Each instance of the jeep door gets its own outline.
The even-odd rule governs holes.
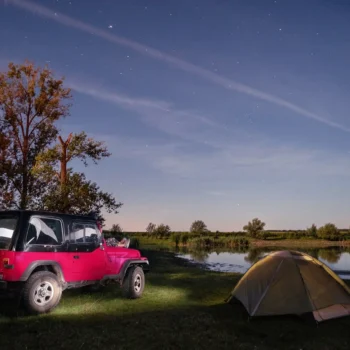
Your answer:
[[[105,254],[104,250],[102,250],[100,245],[101,241],[101,233],[97,225],[93,222],[87,222],[76,220],[71,222],[69,229],[69,245],[68,250],[70,257],[75,281],[84,281],[99,280],[104,276],[106,267]]]

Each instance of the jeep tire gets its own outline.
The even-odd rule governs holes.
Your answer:
[[[56,275],[51,272],[47,271],[40,271],[31,275],[25,284],[23,291],[23,301],[25,309],[31,314],[38,314],[51,312],[59,303],[62,295],[62,287]]]
[[[144,272],[142,268],[138,266],[133,266],[128,269],[122,285],[122,290],[125,297],[132,299],[140,298],[143,292],[145,284],[145,277]]]

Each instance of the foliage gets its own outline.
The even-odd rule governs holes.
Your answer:
[[[254,218],[253,220],[243,227],[243,230],[248,232],[247,233],[252,237],[255,238],[263,231],[266,224],[257,218]]]
[[[84,174],[75,172],[67,165],[74,160],[81,160],[87,167],[87,159],[92,160],[95,164],[100,160],[110,155],[103,143],[87,137],[86,133],[72,134],[65,141],[58,135],[59,131],[56,125],[60,119],[69,115],[70,104],[68,102],[71,97],[70,90],[63,87],[63,80],[54,78],[52,72],[48,69],[36,68],[31,62],[26,62],[22,65],[9,64],[8,71],[0,74],[0,208],[5,209],[18,208],[57,211],[75,214],[87,214],[94,211],[103,222],[102,209],[116,213],[122,204],[117,202],[111,194],[101,191],[97,184],[87,180]],[[57,138],[58,142],[54,144]]]
[[[309,228],[307,228],[306,233],[306,235],[312,237],[316,237],[317,235],[317,226],[315,224],[311,224],[313,225]]]
[[[146,230],[146,231],[149,235],[153,234],[154,230],[155,232],[156,226],[155,224],[150,222],[147,227]]]
[[[271,237],[271,233],[266,231],[261,231],[260,233],[259,231],[257,238],[264,240],[266,240]]]
[[[61,118],[69,115],[70,105],[67,101],[71,98],[70,89],[64,88],[62,79],[55,79],[49,69],[36,68],[32,63],[26,61],[23,65],[8,64],[8,72],[0,73],[0,194],[0,206],[5,209],[18,208],[25,209],[30,208],[39,201],[42,187],[45,186],[45,182],[39,181],[31,172],[31,168],[35,166],[37,156],[40,152],[51,144],[58,134],[58,130],[55,123]]]
[[[272,241],[287,240],[314,240],[320,237],[311,235],[310,231],[306,230],[270,230],[268,231],[261,231],[256,238],[257,239]],[[230,238],[240,238],[245,236],[246,232],[242,231],[232,232],[223,232],[215,231],[211,232],[209,231],[205,236],[213,239]],[[201,237],[201,235],[196,233],[186,232],[177,232],[170,236],[173,242],[173,236],[180,234],[180,243],[178,244],[185,245],[189,241],[195,238]],[[350,234],[348,229],[339,230],[339,240],[350,240]],[[140,237],[146,237],[154,240],[155,236],[150,235],[146,232],[135,232],[134,235]]]
[[[65,142],[60,135],[58,141],[55,145],[41,152],[37,157],[36,165],[32,171],[35,176],[42,179],[46,183],[49,190],[42,194],[41,205],[44,209],[58,211],[68,213],[84,213],[94,211],[99,216],[100,221],[104,221],[102,214],[102,209],[104,209],[109,213],[117,213],[122,204],[117,202],[113,195],[102,191],[96,184],[86,180],[84,173],[73,172],[73,168],[68,168],[68,164],[74,160],[81,160],[86,167],[90,158],[96,165],[98,160],[110,155],[103,143],[87,137],[84,131],[78,134],[70,134]]]
[[[86,215],[92,212],[96,213],[99,219],[102,223],[105,221],[102,215],[103,208],[108,213],[118,213],[117,209],[123,204],[117,203],[115,199],[112,195],[102,191],[96,183],[88,181],[83,173],[72,173],[69,174],[66,186],[67,191],[64,196],[62,196],[59,182],[54,180],[43,189],[42,197],[42,201],[38,204],[37,209],[59,212],[62,211],[72,214],[79,214]]]
[[[169,238],[171,233],[171,230],[169,226],[164,224],[161,224],[157,226],[153,232],[153,235],[157,237],[158,238]]]
[[[118,224],[113,224],[110,230],[110,232],[111,234],[122,233],[123,231],[120,225]]]
[[[202,247],[223,247],[230,248],[239,247],[241,246],[248,247],[250,243],[248,239],[243,237],[223,237],[219,239],[214,239],[211,237],[198,237],[193,239],[188,242],[188,245],[193,245],[198,248]]]
[[[338,240],[341,238],[340,233],[337,227],[332,223],[328,223],[318,229],[317,232],[317,236],[320,238],[330,240]]]
[[[191,224],[190,231],[192,233],[202,235],[206,234],[208,231],[206,224],[201,220],[196,220]]]

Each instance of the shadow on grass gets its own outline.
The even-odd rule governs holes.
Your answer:
[[[120,314],[109,312],[86,315],[49,315],[28,319],[17,319],[1,325],[1,331],[0,344],[1,349],[72,349],[136,349],[140,348],[147,349],[272,349],[349,349],[349,338],[348,331],[350,324],[349,319],[340,319],[322,324],[318,327],[313,324],[306,323],[297,318],[289,317],[268,318],[258,319],[248,322],[246,313],[240,305],[221,304],[212,306],[195,306],[184,308]]]

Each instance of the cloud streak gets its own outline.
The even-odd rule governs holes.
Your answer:
[[[283,99],[221,76],[217,74],[186,61],[182,60],[158,50],[145,45],[108,32],[84,22],[54,11],[30,1],[16,0],[8,0],[7,3],[32,13],[37,14],[43,17],[48,18],[65,26],[73,28],[99,37],[112,43],[126,47],[157,60],[170,64],[179,69],[193,74],[222,87],[228,90],[234,91],[248,95],[273,104],[284,108],[294,112],[304,117],[346,132],[350,132],[350,128],[333,121],[326,119],[295,104]]]
[[[270,145],[262,145],[256,140],[251,144],[241,144],[234,141],[224,149],[217,149],[209,153],[200,153],[193,151],[183,153],[183,145],[179,143],[157,143],[150,140],[137,138],[133,139],[106,135],[103,137],[113,151],[113,157],[143,162],[145,167],[151,167],[165,174],[181,178],[194,179],[199,182],[206,181],[212,184],[218,181],[218,188],[212,191],[212,195],[222,192],[222,186],[226,186],[230,181],[234,187],[245,181],[258,185],[266,182],[292,181],[313,182],[330,177],[344,177],[350,172],[350,167],[347,155],[302,148],[297,146],[277,147]],[[224,183],[221,187],[220,182]],[[144,146],[148,143],[148,147]]]
[[[143,109],[146,108],[155,110],[161,113],[165,117],[167,114],[174,115],[180,118],[186,118],[195,120],[203,124],[219,129],[225,129],[224,126],[196,113],[185,111],[174,111],[172,104],[164,101],[149,99],[138,98],[132,97],[101,88],[96,89],[91,84],[79,82],[72,80],[66,80],[68,86],[74,90],[83,94],[118,105],[124,108],[135,110],[143,114],[145,114]]]

